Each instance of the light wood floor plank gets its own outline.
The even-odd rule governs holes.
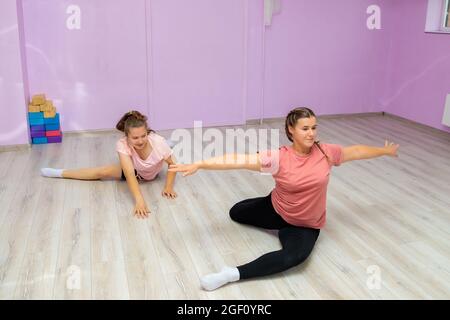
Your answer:
[[[54,292],[54,299],[92,299],[91,259],[91,224],[90,226],[91,215],[89,198],[90,194],[90,183],[85,181],[70,180],[66,185],[66,196],[64,199],[62,225],[60,235]],[[65,137],[65,141],[64,145],[68,145],[71,151],[64,154],[68,156],[64,160],[64,167],[69,168],[89,165],[89,151],[90,147],[89,140],[74,139],[73,137]],[[72,154],[76,156],[69,156]]]
[[[265,253],[281,248],[277,233],[238,224],[229,219],[229,209],[236,203],[247,198],[267,196],[275,184],[270,176],[248,171],[202,171],[191,177],[177,177],[175,189],[179,196],[176,200],[165,199],[161,195],[167,172],[163,171],[155,181],[140,184],[152,212],[148,220],[138,220],[131,215],[134,203],[125,181],[79,181],[42,178],[38,169],[44,166],[75,168],[118,163],[115,142],[121,137],[120,133],[67,135],[62,144],[35,146],[28,150],[0,152],[0,299],[311,299],[449,299],[450,292],[450,135],[391,116],[372,115],[319,118],[319,137],[322,142],[346,145],[357,144],[382,145],[385,138],[401,144],[399,159],[384,158],[352,162],[333,169],[328,192],[327,224],[321,233],[311,256],[302,265],[272,276],[233,283],[212,292],[201,291],[199,278],[205,274],[218,271],[225,265],[234,266],[246,263]],[[289,143],[284,133],[284,123],[280,120],[270,120],[261,124],[216,128],[223,133],[228,129],[279,129],[280,145]],[[375,266],[380,272],[380,289],[369,287],[370,270]],[[268,139],[268,149],[277,145]],[[171,131],[163,131],[162,135],[169,138]]]
[[[62,217],[63,202],[65,198],[65,188],[67,181],[58,179],[48,180],[45,184],[41,184],[41,179],[37,165],[49,164],[57,166],[62,165],[60,157],[60,148],[56,145],[49,145],[44,152],[45,157],[41,163],[37,163],[33,165],[34,170],[31,174],[34,191],[39,190],[37,203],[34,207],[31,228],[28,238],[23,262],[20,269],[27,271],[21,273],[15,293],[15,298],[22,299],[48,299],[52,298],[60,237],[60,232]],[[44,146],[39,146],[35,149],[44,149]]]

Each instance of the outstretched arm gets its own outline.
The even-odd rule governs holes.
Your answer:
[[[167,198],[169,199],[173,199],[177,197],[177,195],[173,188],[176,172],[171,172],[170,170],[167,174],[165,187],[164,188],[162,192],[162,196]],[[172,155],[166,159],[165,160],[169,167],[175,164],[175,162]]]
[[[143,196],[140,190],[138,182],[134,172],[134,167],[130,156],[123,154],[119,152],[119,158],[122,169],[126,178],[127,183],[130,190],[136,202],[134,210],[134,214],[135,214],[137,218],[144,218],[148,217],[149,210],[146,204]]]
[[[198,169],[213,170],[225,170],[244,169],[256,171],[261,171],[261,166],[259,154],[227,154],[223,156],[211,158],[209,159],[192,164],[179,164],[171,165],[169,169],[170,172],[183,172],[183,176],[193,175]]]
[[[362,145],[355,145],[343,148],[343,159],[342,163],[357,160],[369,159],[387,155],[387,156],[398,157],[397,151],[400,146],[391,142],[385,141],[384,147],[378,147]]]

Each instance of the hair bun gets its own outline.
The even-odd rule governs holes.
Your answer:
[[[147,117],[139,112],[140,111],[133,110],[131,111],[129,111],[127,115],[132,116],[138,120],[146,121],[147,119]]]
[[[131,111],[126,112],[119,121],[116,125],[116,128],[120,131],[124,132],[128,135],[128,128],[132,127],[136,127],[145,126],[148,130],[152,131],[152,130],[148,128],[147,120],[147,116],[144,115],[138,111],[134,110],[129,110]]]

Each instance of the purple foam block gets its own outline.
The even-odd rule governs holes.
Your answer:
[[[62,142],[62,136],[50,136],[52,137],[47,137],[48,141],[48,143],[58,143]]]
[[[31,125],[30,128],[31,131],[45,131],[45,125]]]
[[[31,131],[31,136],[32,138],[45,137],[46,135],[45,136],[45,131]]]

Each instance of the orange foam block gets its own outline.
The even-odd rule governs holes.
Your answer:
[[[40,112],[40,106],[36,106],[31,104],[29,104],[28,108],[28,112]]]
[[[50,112],[54,110],[56,111],[56,109],[53,105],[52,100],[46,100],[48,101],[44,101],[46,102],[40,106],[40,111],[43,112]]]
[[[31,104],[35,106],[37,106],[45,104],[46,100],[45,94],[36,94],[38,95],[34,95],[32,98]]]
[[[52,118],[56,116],[56,108],[54,108],[50,111],[44,111],[44,118]]]

